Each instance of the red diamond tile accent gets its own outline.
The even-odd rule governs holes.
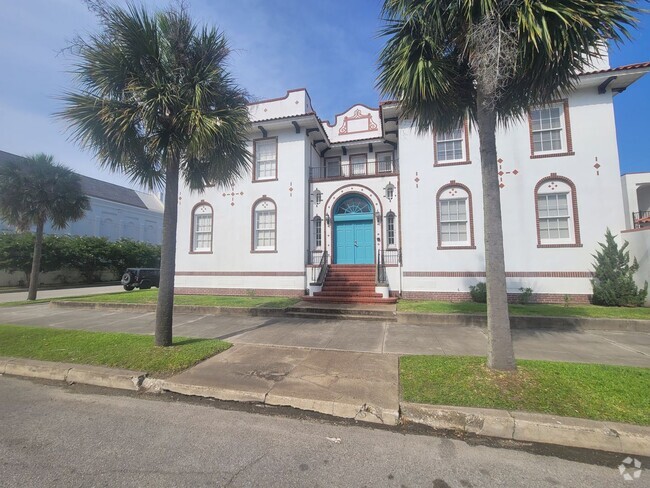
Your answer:
[[[518,170],[516,170],[516,169],[512,171],[512,174],[517,175],[519,173]]]

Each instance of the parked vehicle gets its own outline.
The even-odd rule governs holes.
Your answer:
[[[160,271],[158,268],[128,268],[122,276],[121,283],[126,291],[130,291],[135,288],[146,289],[150,289],[152,286],[159,287]]]

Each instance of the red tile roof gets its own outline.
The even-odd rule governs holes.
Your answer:
[[[626,65],[614,68],[605,69],[601,70],[586,72],[585,75],[605,73],[623,71],[627,71],[642,68],[650,68],[650,62],[641,62],[643,63],[638,63]]]

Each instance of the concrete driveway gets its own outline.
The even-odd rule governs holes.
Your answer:
[[[484,329],[470,326],[457,327],[426,325],[404,325],[391,322],[379,322],[348,320],[326,320],[287,318],[241,317],[237,316],[176,313],[174,319],[174,335],[179,336],[224,339],[236,344],[266,345],[354,352],[401,354],[462,355],[486,355],[487,337]],[[568,331],[534,329],[530,330],[513,330],[515,353],[518,358],[650,367],[650,332],[592,331]],[[128,332],[142,334],[153,334],[155,316],[153,312],[141,313],[128,311],[50,308],[47,303],[34,305],[0,308],[0,323],[102,331]]]
[[[74,288],[52,289],[39,290],[37,294],[37,299],[52,298],[75,297],[81,296],[120,292],[124,292],[122,285],[110,285],[108,286],[94,286]],[[0,293],[0,303],[6,303],[27,300],[27,291]]]

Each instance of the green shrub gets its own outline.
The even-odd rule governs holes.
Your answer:
[[[630,255],[627,250],[628,242],[624,243],[620,250],[611,232],[608,228],[605,235],[606,243],[598,243],[601,248],[593,257],[597,260],[594,264],[594,277],[592,281],[593,290],[592,303],[596,305],[613,306],[640,306],[644,304],[647,294],[647,281],[642,289],[639,289],[634,281],[633,276],[639,267],[636,257],[630,266]]]
[[[470,286],[470,294],[473,301],[479,303],[487,303],[487,287],[485,282],[480,282],[475,285]]]
[[[530,303],[530,300],[532,296],[533,291],[532,288],[528,287],[522,287],[518,290],[521,292],[519,296],[519,303],[525,305]]]

